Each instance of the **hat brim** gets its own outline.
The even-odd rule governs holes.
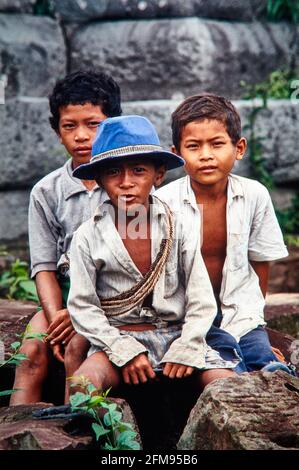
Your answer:
[[[108,156],[96,161],[83,164],[76,168],[73,172],[73,176],[83,180],[92,180],[99,175],[100,171],[106,164],[117,160],[131,158],[139,158],[146,157],[146,159],[156,160],[161,162],[161,165],[166,165],[166,170],[170,170],[178,168],[184,165],[184,160],[180,157],[173,153],[169,151],[163,150],[153,151],[144,152],[140,153],[120,154],[116,156]]]

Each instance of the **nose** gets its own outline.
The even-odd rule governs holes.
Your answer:
[[[120,184],[119,186],[123,189],[127,189],[133,187],[134,185],[133,176],[130,171],[126,170],[124,170],[121,175],[121,179]]]
[[[212,150],[209,145],[203,145],[203,147],[201,149],[199,158],[204,161],[209,160],[214,158],[212,151]]]
[[[75,141],[77,142],[81,142],[85,141],[89,139],[89,135],[85,127],[83,126],[78,126],[76,130],[75,137]]]

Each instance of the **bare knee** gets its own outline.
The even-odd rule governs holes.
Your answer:
[[[20,349],[20,353],[25,354],[27,358],[21,364],[22,368],[28,368],[32,370],[42,370],[47,368],[49,360],[48,355],[48,351],[47,346],[43,342],[39,340],[32,339],[30,340],[26,340],[22,345]]]
[[[236,374],[233,370],[229,369],[211,369],[202,372],[199,377],[200,383],[203,388],[204,388],[209,384],[218,379],[221,379],[230,377],[236,375]]]
[[[76,334],[70,341],[65,349],[65,353],[64,357],[66,366],[75,363],[77,368],[86,358],[87,354],[90,345],[88,341],[82,335]]]

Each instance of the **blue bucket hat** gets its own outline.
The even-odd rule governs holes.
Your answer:
[[[121,159],[128,157],[144,157],[159,161],[166,166],[167,170],[174,169],[184,165],[184,160],[175,154],[162,148],[155,128],[147,118],[135,115],[124,116],[109,118],[100,123],[92,147],[92,157],[89,163],[83,164],[78,167],[73,171],[73,175],[78,178],[87,180],[94,179],[103,165],[114,160]]]

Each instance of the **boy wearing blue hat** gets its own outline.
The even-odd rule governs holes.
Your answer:
[[[47,343],[32,339],[24,341],[21,352],[27,355],[28,360],[24,361],[16,370],[14,388],[18,390],[11,397],[11,405],[41,401],[42,386],[48,372],[48,367],[53,353],[54,357],[64,363],[68,377],[86,356],[88,346],[86,341],[75,334],[66,306],[66,302],[69,288],[68,263],[68,253],[73,233],[81,223],[88,219],[97,207],[106,197],[104,191],[93,181],[81,181],[72,176],[72,170],[81,164],[90,161],[92,142],[95,136],[98,124],[109,116],[116,116],[121,114],[119,87],[113,79],[105,74],[90,70],[72,73],[57,82],[49,99],[51,112],[50,123],[71,158],[60,168],[49,174],[36,184],[31,192],[29,212],[29,239],[31,262],[31,275],[35,280],[42,310],[35,315],[30,323],[32,332],[48,333]],[[65,355],[66,345],[69,353]]]
[[[222,360],[218,353],[206,345],[205,336],[216,314],[217,308],[209,278],[201,256],[200,234],[192,231],[193,220],[174,215],[168,206],[151,193],[151,189],[162,182],[166,170],[183,166],[183,159],[162,148],[154,127],[147,119],[139,116],[122,116],[108,119],[100,124],[92,149],[92,158],[90,162],[75,169],[73,174],[81,179],[95,179],[106,191],[108,198],[98,209],[94,216],[86,222],[75,232],[71,246],[70,261],[71,285],[68,302],[68,307],[74,327],[79,334],[87,338],[91,346],[87,358],[76,372],[72,381],[76,384],[76,376],[86,376],[98,388],[117,387],[122,381],[128,384],[139,384],[154,378],[158,370],[171,379],[179,379],[207,369],[218,369],[218,377],[227,377],[239,361],[237,357],[230,362]]]

